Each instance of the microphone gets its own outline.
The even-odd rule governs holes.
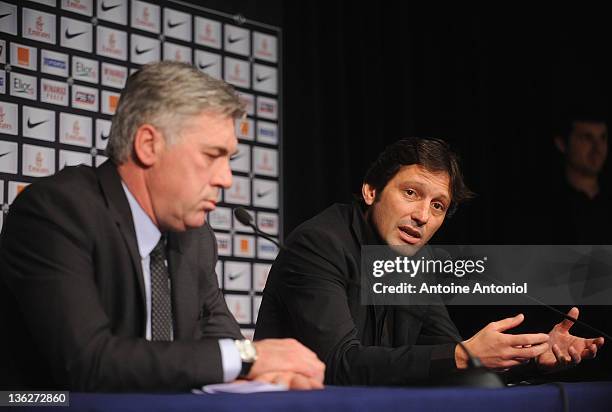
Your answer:
[[[235,218],[243,225],[248,226],[252,228],[256,234],[268,240],[274,244],[280,249],[281,245],[273,238],[268,234],[259,229],[253,221],[252,216],[242,207],[238,207],[233,210]]]

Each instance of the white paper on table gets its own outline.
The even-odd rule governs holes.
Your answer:
[[[213,384],[204,386],[200,389],[193,389],[191,393],[198,394],[202,394],[207,393],[211,394],[220,393],[232,393],[245,394],[263,392],[287,391],[288,387],[284,385],[253,381],[247,381],[249,382],[233,383]]]

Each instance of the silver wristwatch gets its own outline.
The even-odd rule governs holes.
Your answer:
[[[247,339],[242,340],[236,340],[234,341],[242,362],[241,370],[239,376],[241,378],[247,377],[253,365],[257,359],[257,351],[255,346],[253,342]]]

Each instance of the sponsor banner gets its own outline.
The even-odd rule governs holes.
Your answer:
[[[16,36],[17,34],[17,6],[4,2],[0,2],[0,32],[4,32]]]
[[[257,98],[257,116],[266,119],[277,120],[278,116],[278,104],[276,99],[259,96]]]
[[[278,128],[277,124],[269,122],[261,121],[257,121],[257,127],[256,134],[258,142],[275,145],[278,144]]]
[[[228,57],[224,57],[224,80],[229,83],[241,87],[246,88],[250,88],[250,66],[248,61],[241,60]]]
[[[164,7],[164,34],[165,36],[189,42],[191,42],[192,38],[191,33],[192,31],[191,18],[190,14]]]
[[[6,49],[6,41],[1,39],[0,40],[0,62],[1,64],[5,64],[6,62],[6,54],[7,56]],[[2,19],[0,16],[0,21],[2,21]]]
[[[259,212],[257,214],[257,225],[261,230],[267,234],[278,236],[279,232],[279,216],[277,213]]]
[[[250,172],[251,166],[250,158],[251,150],[249,145],[243,144],[238,144],[237,147],[238,151],[231,159],[230,166],[232,171],[237,172]]]
[[[10,181],[8,184],[8,203],[11,204],[17,196],[18,195],[30,184],[26,182],[14,181]]]
[[[255,240],[254,236],[250,235],[234,235],[234,251],[233,256],[238,257],[251,258],[255,258]]]
[[[278,88],[277,73],[277,69],[272,67],[258,64],[253,64],[253,88],[254,90],[271,94],[277,94]]]
[[[197,44],[217,49],[221,49],[221,26],[220,22],[199,16],[195,16],[195,36],[194,40]]]
[[[102,62],[101,69],[101,81],[102,85],[122,89],[125,85],[128,76],[128,72],[126,67],[120,66],[105,62]]]
[[[2,180],[0,180],[0,204],[1,206],[4,202],[4,181]],[[1,210],[0,213],[0,218],[1,218],[3,214]],[[0,227],[1,229],[1,225],[0,223]]]
[[[98,100],[99,98],[98,89],[93,88],[79,85],[72,85],[72,107],[74,108],[92,111],[98,111]]]
[[[244,225],[237,220],[235,216],[233,216],[234,228],[236,231],[243,232],[248,232],[252,234],[253,230],[250,226]],[[248,214],[252,217],[253,221],[255,221],[255,214],[253,211],[245,209]]]
[[[24,176],[39,177],[49,176],[55,173],[55,149],[26,144],[22,144],[22,173]]]
[[[253,204],[258,207],[269,208],[274,209],[278,209],[279,205],[278,200],[278,182],[274,181],[259,179],[253,179]]]
[[[243,28],[228,24],[224,24],[224,31],[225,34],[224,39],[224,48],[226,51],[244,56],[250,56],[250,33],[248,29]]]
[[[255,100],[254,95],[247,93],[238,92],[238,94],[240,101],[244,104],[245,110],[247,114],[253,116],[255,113]]]
[[[108,157],[102,155],[98,155],[95,157],[96,161],[96,167],[98,167],[102,165],[102,164],[108,160]]]
[[[19,97],[32,100],[37,100],[37,80],[35,77],[22,74],[14,72],[10,72],[10,93],[12,96]]]
[[[67,54],[41,49],[41,72],[54,75],[65,77],[69,77],[69,58]]]
[[[235,119],[235,128],[237,137],[241,139],[248,140],[254,140],[254,121],[249,118],[245,118],[241,119]]]
[[[232,209],[225,207],[218,207],[208,213],[208,221],[211,227],[216,230],[231,230],[232,213]]]
[[[56,44],[56,16],[52,14],[34,10],[24,7],[22,10],[22,37],[37,41],[53,44]],[[1,13],[5,14],[6,12]]]
[[[229,290],[242,291],[250,291],[251,287],[251,264],[247,262],[225,261],[224,264],[224,288]]]
[[[87,153],[69,151],[65,150],[60,150],[59,157],[59,170],[60,170],[67,166],[76,166],[82,164],[92,166],[92,158],[91,154]]]
[[[28,1],[45,5],[52,7],[56,7],[56,0],[30,0]]]
[[[273,177],[278,177],[278,151],[275,149],[270,149],[255,147],[253,150],[254,173],[260,175],[268,176]]]
[[[276,36],[269,35],[258,32],[253,32],[253,48],[254,46],[253,54],[255,58],[266,61],[276,63],[278,59],[277,54],[277,40]]]
[[[160,33],[160,7],[157,5],[138,0],[132,0],[131,7],[131,26],[134,28],[158,34]]]
[[[103,90],[102,93],[102,99],[101,110],[103,114],[113,115],[116,111],[119,100],[120,95],[119,93]]]
[[[242,205],[249,205],[251,200],[250,191],[250,182],[249,178],[245,177],[237,176],[233,176],[233,182],[232,186],[228,189],[224,189],[224,198],[225,202],[230,203]]]
[[[55,112],[38,108],[26,106],[22,106],[22,136],[47,141],[55,142]]]
[[[17,104],[5,102],[0,101],[0,134],[18,135],[18,108]]]
[[[93,0],[61,0],[61,8],[69,11],[91,17],[93,14]]]
[[[215,233],[217,243],[218,253],[219,256],[231,256],[231,235],[227,233]]]
[[[60,41],[61,46],[78,50],[89,53],[91,53],[93,49],[93,30],[91,24],[83,21],[64,17],[61,17],[61,21],[60,28],[61,28]]]
[[[96,128],[95,147],[100,150],[105,150],[107,145],[110,134],[111,125],[111,121],[102,119],[96,119]]]
[[[73,79],[97,84],[99,80],[99,65],[98,61],[76,56],[72,56],[72,75]]]
[[[9,142],[0,140],[0,172],[4,173],[13,174],[18,174],[18,144],[14,142]]]
[[[127,0],[98,0],[97,4],[97,8],[96,15],[98,19],[103,20],[122,25],[126,25],[127,21]]]
[[[130,58],[132,63],[139,64],[146,64],[152,62],[160,61],[160,44],[159,40],[153,38],[132,34],[130,38],[131,42],[131,49]]]
[[[0,70],[0,94],[5,94],[6,92],[6,74],[5,70]]]
[[[213,77],[218,79],[222,79],[221,74],[221,56],[217,54],[195,49],[195,62],[198,69],[203,72]]]
[[[31,47],[12,42],[11,44],[10,57],[10,64],[13,66],[35,71],[37,70],[37,50],[35,47]]]
[[[257,242],[257,256],[259,259],[274,260],[276,257],[279,251],[278,247],[270,241],[261,237],[258,237]]]
[[[262,300],[262,296],[254,296],[253,299],[253,312],[254,310],[253,317],[253,323],[256,323],[258,318],[258,314],[261,304]]]
[[[163,49],[163,59],[168,60],[188,63],[192,65],[192,55],[191,48],[168,42],[164,42]]]
[[[225,299],[228,307],[230,311],[236,320],[240,324],[251,324],[251,300],[250,296],[240,295],[226,294]]]
[[[124,61],[127,60],[127,36],[126,32],[117,30],[102,26],[97,26],[97,42],[96,53],[99,55]]]
[[[85,147],[91,147],[92,143],[92,119],[89,117],[65,113],[60,113],[60,134],[59,139],[60,143],[75,145]]]
[[[64,106],[68,106],[68,84],[64,82],[61,82],[44,78],[41,78],[41,86],[40,101],[46,103],[54,104]]]
[[[271,266],[271,264],[255,263],[253,266],[253,289],[257,292],[262,292],[265,286]]]

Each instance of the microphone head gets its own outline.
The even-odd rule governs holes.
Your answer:
[[[234,215],[239,222],[244,225],[249,226],[252,224],[253,219],[251,215],[242,207],[238,207],[234,209]]]

